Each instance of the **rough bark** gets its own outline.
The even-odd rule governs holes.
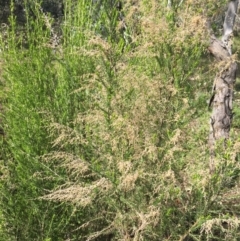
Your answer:
[[[233,29],[238,6],[239,0],[237,0],[228,2],[228,9],[226,13],[223,28],[223,35],[221,40],[218,40],[215,36],[211,35],[211,42],[208,50],[212,53],[215,58],[219,63],[219,72],[216,76],[214,81],[213,90],[213,94],[209,104],[212,108],[212,114],[210,120],[210,127],[209,142],[211,159],[210,162],[210,171],[213,172],[215,168],[214,163],[214,159],[216,148],[216,141],[222,140],[224,146],[229,138],[230,129],[232,121],[233,97],[233,90],[234,84],[236,80],[237,64],[232,55],[232,48]]]

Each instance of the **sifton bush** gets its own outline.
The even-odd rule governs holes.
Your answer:
[[[206,101],[213,76],[206,53],[206,24],[201,11],[191,8],[190,2],[175,4],[172,9],[167,9],[165,4],[154,1],[126,1],[121,14],[125,19],[119,18],[119,9],[109,7],[113,3],[106,1],[102,6],[92,5],[90,1],[77,1],[66,0],[65,5],[65,14],[60,31],[55,31],[53,19],[42,11],[37,3],[32,8],[34,18],[26,11],[27,24],[21,32],[17,28],[13,14],[1,45],[4,62],[5,97],[4,108],[4,127],[6,134],[3,142],[1,190],[0,231],[5,240],[75,240],[174,240],[237,240],[239,236],[238,204],[234,203],[239,195],[237,189],[239,166],[233,161],[237,155],[238,141],[234,135],[227,151],[219,149],[217,173],[210,177],[208,170],[208,147],[205,139],[208,134],[208,114],[206,110]],[[205,5],[212,10],[210,2],[206,0]],[[91,18],[98,9],[98,18]]]
[[[76,211],[72,205],[65,205],[60,203],[54,205],[38,198],[56,186],[65,183],[66,171],[62,169],[61,174],[52,172],[51,164],[42,163],[41,156],[55,149],[52,145],[52,140],[48,132],[47,126],[53,121],[66,125],[71,125],[77,113],[83,111],[85,107],[84,103],[85,99],[84,95],[72,95],[73,91],[81,87],[79,76],[83,75],[91,66],[89,61],[80,56],[71,57],[71,52],[74,48],[74,29],[69,29],[71,22],[66,18],[62,30],[67,36],[61,39],[53,27],[53,19],[42,11],[40,5],[36,4],[29,9],[25,5],[26,17],[26,24],[21,31],[16,24],[15,17],[13,13],[9,19],[10,23],[5,31],[5,36],[1,40],[2,57],[4,61],[4,70],[3,77],[5,82],[4,125],[6,136],[4,140],[2,157],[4,161],[3,167],[4,173],[1,179],[1,215],[2,223],[1,227],[9,240],[44,240],[48,238],[52,240],[64,240],[71,236],[71,231],[81,219],[82,212]],[[81,3],[75,5],[76,13],[72,16],[72,20],[80,22],[79,18],[87,19],[87,4]],[[78,40],[84,42],[84,35],[78,35]],[[69,38],[68,48],[63,49],[59,44],[66,46]],[[12,13],[15,11],[13,2],[11,6]],[[66,2],[71,6],[71,1]],[[78,237],[78,232],[74,236]]]

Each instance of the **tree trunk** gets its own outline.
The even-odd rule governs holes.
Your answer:
[[[212,114],[210,120],[210,127],[209,142],[211,159],[210,162],[210,172],[213,172],[215,168],[214,161],[215,152],[216,148],[216,142],[219,140],[223,141],[224,146],[229,138],[230,129],[232,121],[233,92],[233,87],[236,80],[237,64],[232,54],[232,47],[233,29],[238,6],[239,0],[237,0],[228,2],[228,9],[226,13],[225,18],[223,29],[223,35],[221,40],[218,40],[213,34],[211,37],[211,42],[209,47],[209,51],[213,54],[215,58],[219,63],[219,72],[216,76],[214,81],[213,90],[213,94],[208,106],[212,106]]]

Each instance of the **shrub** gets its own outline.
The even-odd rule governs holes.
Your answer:
[[[127,1],[124,11],[125,30],[119,27],[122,23],[117,9],[108,9],[112,1],[107,1],[101,6],[85,1],[66,0],[65,5],[65,16],[60,28],[56,30],[53,19],[42,11],[37,3],[31,7],[35,17],[26,10],[27,24],[21,32],[16,27],[15,17],[11,16],[5,39],[0,43],[3,50],[5,90],[4,127],[6,136],[3,142],[1,192],[1,231],[8,240],[166,240],[231,240],[239,236],[239,220],[233,215],[238,209],[238,205],[231,207],[232,199],[237,200],[236,184],[238,180],[239,166],[233,161],[237,154],[238,141],[235,136],[227,151],[219,150],[217,172],[211,177],[208,172],[208,147],[206,141],[208,131],[206,106],[206,98],[211,85],[212,73],[209,69],[209,62],[204,51],[206,43],[205,21],[197,10],[179,7],[168,11],[155,1],[141,1],[136,6]],[[97,20],[90,18],[97,9],[99,13]]]

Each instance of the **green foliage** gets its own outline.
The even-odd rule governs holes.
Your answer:
[[[6,31],[6,38],[1,40],[2,57],[4,61],[4,117],[3,122],[6,135],[2,140],[0,196],[0,233],[4,240],[37,240],[41,241],[62,240],[214,240],[236,240],[239,236],[238,204],[232,207],[232,202],[238,200],[237,184],[240,167],[235,161],[238,155],[238,139],[236,134],[226,150],[222,150],[220,142],[215,175],[208,175],[208,148],[206,141],[208,130],[206,100],[213,76],[209,68],[209,61],[204,53],[206,45],[204,22],[200,16],[181,7],[174,13],[174,22],[165,15],[165,9],[154,1],[142,1],[138,7],[129,5],[129,9],[124,9],[128,28],[124,30],[120,28],[119,12],[115,9],[110,9],[111,1],[106,1],[101,5],[93,5],[88,1],[76,1],[66,0],[65,5],[65,16],[61,26],[53,27],[55,23],[51,17],[43,13],[37,4],[31,6],[34,18],[26,4],[26,27],[20,31],[17,27],[14,15],[10,16],[10,23]],[[126,32],[130,35],[131,43],[126,40]],[[189,24],[186,30],[185,21]]]
[[[56,36],[52,26],[52,19],[43,13],[38,4],[31,8],[35,16],[30,15],[26,5],[26,28],[21,32],[16,28],[14,15],[10,19],[10,25],[6,32],[8,42],[2,42],[2,48],[7,50],[2,54],[5,60],[4,69],[5,88],[6,92],[5,106],[4,129],[7,134],[7,138],[4,142],[4,152],[3,156],[7,170],[0,188],[4,194],[1,199],[1,207],[7,207],[2,209],[7,231],[11,240],[45,240],[46,236],[56,240],[63,240],[70,229],[69,221],[77,222],[75,218],[82,214],[78,212],[72,218],[73,207],[59,204],[51,207],[50,203],[37,199],[46,191],[63,182],[63,177],[57,175],[56,179],[51,176],[55,173],[51,170],[51,164],[44,164],[41,160],[42,155],[52,150],[51,140],[47,128],[49,121],[56,121],[63,124],[71,123],[77,112],[81,110],[84,97],[70,95],[74,90],[80,87],[81,83],[76,78],[84,73],[85,69],[89,68],[86,61],[83,62],[80,56],[66,63],[71,57],[71,52],[67,50],[66,60],[62,59],[60,55],[61,49],[56,47]],[[76,11],[75,22],[81,15],[83,5],[78,5]],[[72,37],[74,33],[70,32],[68,38],[74,41]],[[78,39],[85,41],[82,34]],[[72,70],[74,67],[75,74]]]

